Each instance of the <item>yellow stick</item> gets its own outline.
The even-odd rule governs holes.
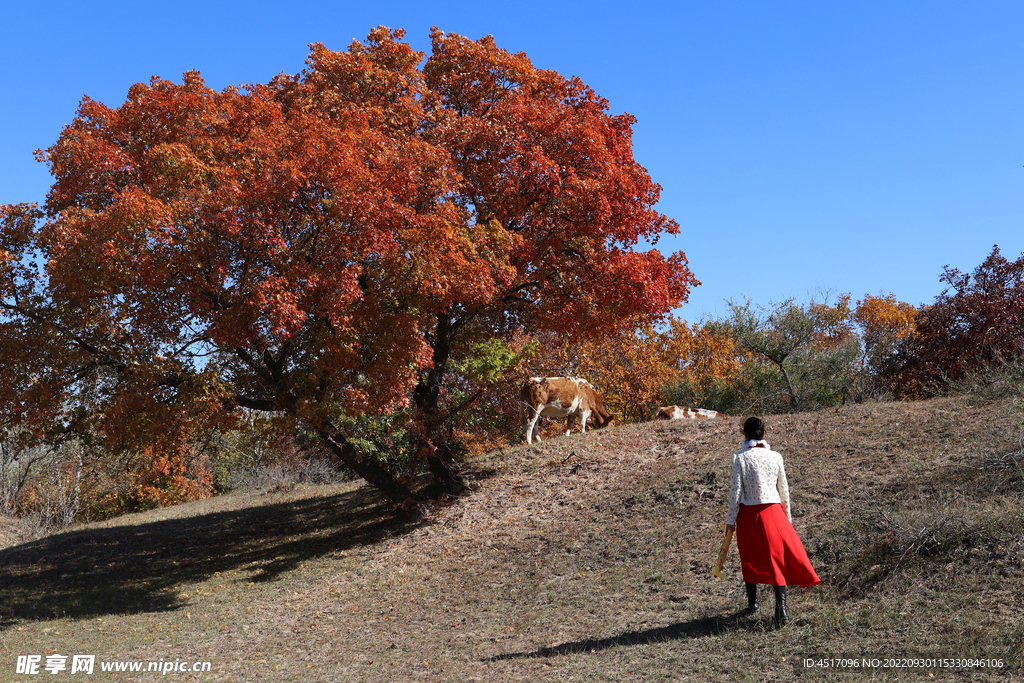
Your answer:
[[[713,575],[717,578],[723,579],[727,577],[722,571],[723,566],[729,550],[730,549],[733,532],[734,531],[728,530],[725,535],[716,564],[713,570]]]

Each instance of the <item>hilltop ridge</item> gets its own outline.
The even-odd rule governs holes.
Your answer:
[[[767,440],[786,457],[795,524],[823,581],[819,588],[791,590],[791,625],[772,631],[767,615],[739,617],[744,601],[735,548],[726,563],[727,581],[713,579],[710,570],[722,537],[729,485],[730,455],[739,445],[739,420],[630,424],[490,452],[466,470],[471,492],[440,504],[420,523],[399,522],[376,492],[358,484],[239,494],[116,519],[0,551],[0,594],[3,662],[34,650],[85,650],[113,657],[178,657],[212,662],[211,680],[394,681],[572,681],[789,680],[808,656],[996,658],[1019,673],[1024,610],[1018,598],[1024,552],[1021,438],[1024,426],[1019,403],[940,398],[916,403],[867,403],[812,413],[767,417]],[[947,680],[955,672],[937,669],[876,674],[876,681],[933,674]],[[974,669],[954,674],[972,680],[1002,679],[1002,671]],[[864,672],[832,672],[829,679],[862,680]]]

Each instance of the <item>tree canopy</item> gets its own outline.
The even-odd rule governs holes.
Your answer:
[[[53,147],[37,153],[55,178],[44,205],[0,206],[0,346],[0,411],[37,435],[68,429],[93,432],[112,448],[170,446],[198,430],[229,425],[242,407],[283,415],[308,425],[347,466],[402,505],[415,498],[388,468],[354,447],[337,417],[385,414],[408,406],[436,474],[446,471],[430,440],[456,407],[445,403],[444,386],[452,361],[523,328],[586,336],[658,319],[685,301],[695,281],[684,254],[635,249],[679,228],[655,208],[661,189],[631,154],[632,116],[608,114],[608,103],[578,79],[534,67],[525,54],[502,51],[490,37],[474,41],[434,29],[429,57],[402,41],[403,32],[380,27],[342,52],[314,44],[302,73],[215,92],[193,71],[178,84],[158,78],[129,88],[127,100],[115,109],[85,97]]]
[[[798,304],[793,298],[766,308],[754,308],[749,300],[741,304],[729,301],[730,317],[712,324],[712,330],[731,336],[738,346],[775,368],[792,411],[809,405],[828,404],[836,400],[845,402],[854,380],[854,369],[860,354],[860,342],[853,329],[849,304],[850,295],[839,295],[835,304],[812,301],[805,305]]]
[[[986,368],[1018,360],[1024,353],[1021,331],[1024,327],[1024,253],[1013,262],[1003,256],[996,244],[987,258],[970,273],[964,273],[947,265],[939,279],[948,285],[931,306],[923,307],[916,319],[913,331],[906,338],[898,358],[901,363],[900,378],[903,393],[913,395],[945,389],[949,383]]]

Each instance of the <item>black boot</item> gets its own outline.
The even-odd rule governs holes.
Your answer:
[[[751,583],[745,583],[746,591],[748,602],[748,607],[744,613],[747,614],[751,614],[756,613],[759,609],[759,605],[757,597],[757,584]]]
[[[777,586],[775,589],[776,604],[775,608],[774,623],[776,627],[781,627],[788,623],[789,619],[786,607],[786,586]]]

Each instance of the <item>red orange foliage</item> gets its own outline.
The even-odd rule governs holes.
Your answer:
[[[901,358],[904,364],[901,375],[905,390],[912,392],[914,388],[939,389],[971,372],[1019,358],[1024,354],[1021,332],[1024,327],[1024,253],[1014,262],[1001,255],[998,246],[994,246],[993,251],[972,273],[965,273],[947,266],[939,279],[949,286],[931,305],[923,309],[917,317],[914,332],[907,337]]]
[[[808,305],[808,316],[814,323],[811,343],[818,348],[824,350],[834,349],[848,342],[854,333],[850,304],[851,298],[850,294],[840,294],[835,303],[811,301]]]
[[[158,452],[148,449],[140,453],[141,469],[126,472],[127,481],[123,481],[120,506],[124,507],[126,500],[131,507],[160,507],[208,497],[213,494],[213,472],[204,456],[189,449],[178,449],[174,452]]]
[[[560,347],[560,366],[573,368],[575,374],[585,377],[601,389],[606,404],[626,421],[640,421],[652,418],[656,407],[667,402],[665,391],[673,382],[685,381],[698,385],[734,377],[740,370],[742,357],[729,337],[716,333],[706,325],[698,323],[689,324],[672,316],[662,328],[647,324],[634,329],[627,329],[601,339]]]
[[[679,352],[680,378],[698,386],[719,380],[724,380],[737,377],[742,368],[742,364],[747,361],[748,355],[737,348],[735,341],[729,336],[718,333],[705,323],[688,324],[673,318],[670,322],[670,334],[678,340]]]
[[[876,375],[885,375],[893,371],[893,357],[900,345],[915,329],[915,321],[918,311],[914,306],[897,300],[893,294],[882,296],[865,295],[858,303],[852,314],[853,321],[859,326],[866,360],[868,368]]]
[[[630,421],[645,420],[651,418],[651,407],[661,400],[663,387],[676,376],[679,355],[678,340],[648,324],[634,330],[624,330],[612,336],[565,348],[563,352],[577,359],[578,373],[600,388],[604,401],[611,410],[620,414],[619,420]]]

